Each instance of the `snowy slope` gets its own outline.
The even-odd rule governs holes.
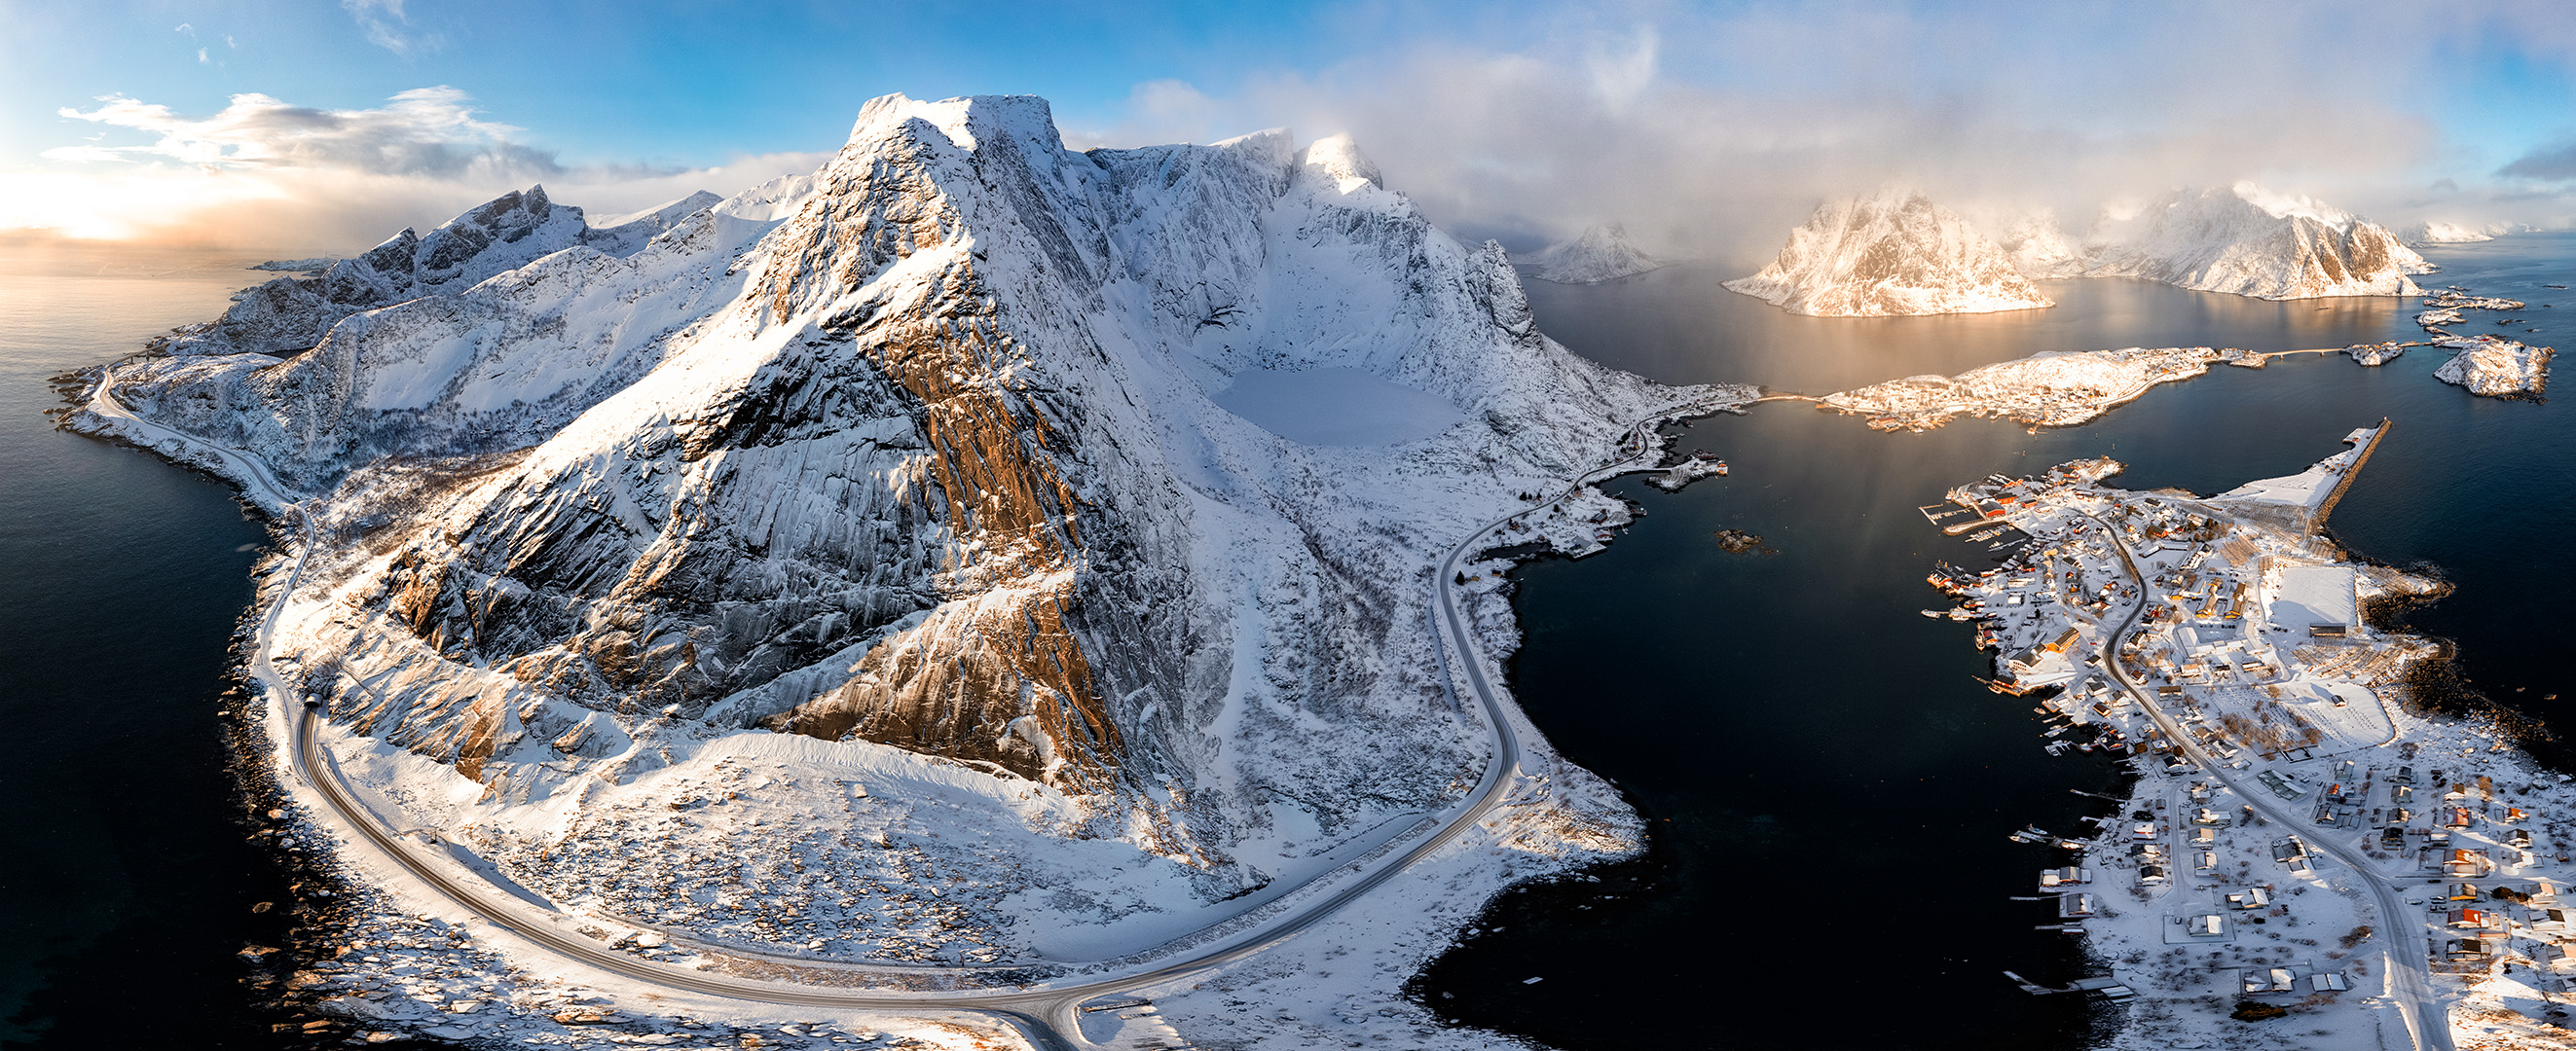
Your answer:
[[[1956,214],[1914,191],[1893,187],[1868,197],[1827,203],[1791,235],[1776,259],[1757,274],[1725,284],[1728,289],[1779,305],[1793,313],[1821,316],[1870,316],[1992,312],[2052,306],[2016,268],[2003,249]]]
[[[2107,209],[2079,242],[2051,229],[2045,216],[2031,216],[2011,231],[2018,259],[2033,278],[2126,277],[2149,279],[2193,289],[2276,300],[2351,295],[2414,294],[2419,290],[2407,275],[2429,273],[2434,268],[2383,227],[2307,198],[2273,194],[2247,182],[2224,188],[2175,190],[2136,209]]]
[[[595,226],[586,222],[581,209],[551,203],[541,185],[510,193],[460,215],[423,236],[408,228],[353,259],[289,261],[322,264],[322,273],[310,278],[280,278],[236,295],[234,305],[217,321],[184,329],[160,341],[160,347],[175,356],[295,352],[314,346],[339,321],[359,312],[442,291],[462,289],[578,244],[615,256],[627,256],[689,214],[716,203],[714,195],[701,192],[680,201]],[[277,269],[307,269],[286,264],[266,264]]]
[[[2552,348],[2536,347],[2488,335],[2437,340],[2434,345],[2454,350],[2454,356],[2435,369],[2434,377],[2465,388],[2478,395],[2508,397],[2537,397],[2545,391]]]
[[[1553,282],[1586,284],[1597,283],[1647,272],[1665,266],[1664,262],[1645,253],[1630,242],[1622,224],[1590,226],[1576,239],[1555,244],[1520,262],[1536,268],[1535,277]]]
[[[2507,234],[2528,230],[2529,227],[2514,223],[2496,222],[2481,224],[2464,224],[2435,221],[2425,221],[2408,225],[2400,230],[2401,239],[2409,246],[2431,246],[2485,242]]]
[[[328,539],[277,638],[349,740],[340,757],[400,820],[448,829],[535,892],[712,937],[888,959],[1037,961],[1135,950],[1202,921],[1225,900],[1330,864],[1351,837],[1389,834],[1473,784],[1488,738],[1438,684],[1424,608],[1428,566],[1472,527],[1602,458],[1631,421],[1684,394],[1585,362],[1540,335],[1499,246],[1465,247],[1437,230],[1344,138],[1298,148],[1278,130],[1211,145],[1068,153],[1041,99],[916,101],[894,95],[868,104],[841,153],[819,171],[682,213],[624,257],[573,238],[520,267],[338,320],[318,346],[295,355],[159,356],[116,366],[111,390],[144,417],[264,456]],[[1226,409],[1227,391],[1261,389],[1259,414],[1331,418],[1358,380],[1445,405],[1428,434],[1358,419],[1311,445]],[[1521,847],[1540,859],[1628,848],[1633,821],[1568,769],[1537,812],[1550,828]],[[946,893],[935,909],[875,907],[816,885],[902,887],[935,865]],[[798,864],[754,881],[697,859],[732,856],[737,836],[776,845]],[[1331,383],[1242,382],[1313,371]]]

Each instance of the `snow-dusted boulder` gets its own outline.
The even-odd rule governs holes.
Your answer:
[[[2434,378],[2463,387],[2481,396],[2537,396],[2545,392],[2548,363],[2554,352],[2550,347],[2532,347],[2516,341],[2483,336],[2438,340],[2435,345],[2456,350],[2454,356],[2436,369]]]
[[[2232,187],[2173,191],[2140,207],[2107,209],[2078,243],[2047,229],[2045,220],[2034,216],[2014,231],[2022,263],[2033,277],[2125,277],[2150,279],[2191,289],[2277,300],[2352,295],[2414,295],[2420,291],[2408,276],[2435,269],[2385,228],[2307,198],[2271,194],[2247,182]]]
[[[1728,289],[1768,301],[1795,313],[1822,316],[1868,316],[1995,312],[2053,306],[2017,269],[2001,247],[1964,219],[1915,190],[1891,189],[1863,198],[1827,203],[1791,235],[1775,261],[1753,276],[1725,283]]]
[[[1631,243],[1622,224],[1589,226],[1577,239],[1557,243],[1519,262],[1536,268],[1533,277],[1554,282],[1573,284],[1598,283],[1652,271],[1667,264],[1644,252]]]

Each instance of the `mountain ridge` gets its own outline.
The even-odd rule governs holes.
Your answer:
[[[1027,823],[1010,856],[1041,858],[1060,834],[1109,837],[1162,860],[1202,904],[1265,882],[1282,821],[1340,829],[1435,805],[1473,779],[1481,735],[1435,683],[1428,626],[1413,615],[1433,554],[1524,492],[1577,472],[1676,392],[1581,360],[1539,334],[1503,252],[1449,240],[1341,137],[1298,147],[1281,131],[1205,146],[1066,152],[1043,101],[1005,96],[923,103],[893,95],[867,105],[842,151],[816,173],[689,211],[623,258],[577,242],[471,285],[351,314],[294,355],[165,353],[114,366],[105,382],[138,413],[200,437],[256,451],[311,497],[300,512],[336,541],[313,570],[325,589],[280,625],[279,647],[336,724],[404,750],[383,760],[407,784],[437,767],[484,785],[485,799],[455,816],[511,835],[586,783],[705,777],[716,745],[782,730],[901,765],[894,751],[979,771],[994,819]],[[1461,423],[1393,446],[1306,446],[1263,431],[1210,399],[1233,375],[1349,368],[1453,403]],[[583,870],[546,868],[535,848],[494,856],[513,879],[568,894]],[[1589,827],[1617,831],[1633,821],[1565,768]],[[588,852],[615,857],[618,832],[594,827]]]

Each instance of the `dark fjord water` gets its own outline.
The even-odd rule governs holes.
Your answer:
[[[2435,563],[2459,589],[2410,623],[2461,643],[2461,668],[2487,694],[2563,725],[2576,714],[2576,684],[2551,644],[2576,564],[2560,546],[2576,524],[2576,426],[2561,406],[2476,398],[2430,377],[2448,352],[2420,347],[2390,365],[2367,370],[2340,356],[2301,356],[2162,387],[2088,426],[2040,432],[1975,420],[1925,434],[1884,434],[1792,401],[1695,424],[1682,441],[1727,457],[1735,472],[1670,496],[1634,481],[1612,487],[1650,511],[1612,550],[1581,562],[1543,561],[1522,568],[1517,602],[1528,639],[1512,670],[1520,703],[1570,758],[1616,781],[1652,823],[1653,855],[1589,882],[1525,889],[1498,901],[1482,933],[1438,960],[1418,987],[1448,1017],[1570,1048],[1681,1047],[2076,1048],[2117,1019],[2073,997],[2027,997],[2000,975],[2006,968],[2043,981],[2076,977],[2081,939],[2035,929],[2045,906],[2016,901],[2063,852],[2004,839],[2025,821],[2064,832],[2108,805],[2069,792],[2112,790],[2117,772],[2100,758],[2046,756],[2030,703],[1990,693],[1969,677],[1990,671],[1966,625],[1917,615],[1945,603],[1922,582],[1936,561],[1984,565],[1984,547],[1941,537],[1912,509],[1986,473],[2028,473],[2077,456],[2111,455],[2131,465],[2118,484],[2211,492],[2294,471],[2341,448],[2341,435],[2387,416],[2397,424],[2334,516],[2331,528],[2356,553],[2397,564]],[[1593,358],[1670,382],[1741,380],[1812,394],[2060,349],[2197,345],[2293,350],[2413,336],[2412,303],[2380,298],[2275,304],[2123,280],[2049,283],[2056,309],[1969,317],[1829,320],[1795,317],[1714,287],[1721,275],[1684,268],[1591,288],[1532,283],[1541,328]],[[2576,276],[2576,236],[2536,236],[2431,253],[2446,269],[2431,280],[2530,301],[2520,338],[2563,347],[2576,332],[2576,294],[2540,288]],[[1776,554],[1727,554],[1710,535],[1721,527],[1757,532]],[[2461,331],[2498,330],[2482,313]]]
[[[47,377],[131,354],[147,336],[219,313],[229,293],[257,279],[230,256],[0,243],[0,719],[12,740],[0,773],[0,1045],[92,1049],[160,1041],[183,1046],[272,1047],[268,1016],[256,1010],[237,951],[249,944],[280,945],[286,912],[252,913],[258,901],[286,901],[287,876],[267,851],[248,843],[218,713],[232,627],[252,597],[247,574],[264,531],[243,517],[224,484],[134,452],[53,430],[43,411],[60,403]]]
[[[1984,554],[1931,532],[1910,509],[1959,481],[2107,452],[2133,464],[2124,484],[2213,490],[2302,467],[2383,414],[2399,423],[2334,519],[2349,546],[2385,561],[2438,563],[2461,589],[2413,623],[2462,642],[2466,670],[2484,690],[2563,723],[2566,668],[2540,655],[2572,567],[2550,544],[2570,533],[2576,438],[2556,407],[2478,399],[2429,378],[2443,354],[2421,349],[2380,370],[2308,357],[2168,386],[2088,427],[2038,433],[1970,420],[1927,435],[1884,435],[1792,403],[1698,424],[1685,442],[1722,452],[1738,470],[1676,496],[1620,485],[1653,512],[1606,555],[1527,567],[1518,598],[1529,640],[1514,669],[1523,704],[1562,749],[1623,787],[1653,821],[1655,855],[1591,883],[1514,893],[1497,906],[1488,932],[1436,962],[1422,989],[1449,1016],[1569,1046],[2072,1048],[2105,1021],[2068,999],[2023,997],[1997,971],[2054,979],[2077,965],[2075,939],[2031,931],[2036,906],[2011,901],[2054,856],[2001,838],[2024,821],[2068,828],[2117,777],[2101,760],[2044,757],[2029,706],[1981,690],[1967,626],[1914,615],[1938,599],[1919,582],[1933,561]],[[125,1046],[156,1027],[193,1045],[270,1047],[269,1024],[234,950],[279,942],[284,921],[249,906],[286,897],[284,867],[246,840],[217,714],[229,634],[251,593],[245,576],[262,535],[214,480],[49,428],[47,376],[122,356],[154,332],[211,316],[249,276],[234,257],[0,246],[0,711],[20,745],[0,771],[0,814],[0,1045],[74,1048]],[[1956,319],[1796,319],[1714,287],[1720,275],[1688,267],[1596,288],[1532,286],[1547,331],[1597,359],[1671,381],[1735,380],[1816,393],[1919,372],[1950,372],[2039,350],[2204,343],[2265,348],[2319,347],[2412,334],[2407,305],[2381,299],[2269,304],[2132,282],[2057,283],[2057,309]],[[2530,340],[2565,346],[2570,327],[2537,284],[2569,281],[2576,239],[2531,237],[2441,252],[2442,280],[2533,300]],[[1720,526],[1756,531],[1777,554],[1727,555],[1708,538]]]

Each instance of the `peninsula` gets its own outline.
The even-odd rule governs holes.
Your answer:
[[[2372,603],[2439,594],[2438,581],[2354,559],[2319,531],[2390,425],[2385,421],[2346,436],[2348,448],[2293,476],[2255,481],[2211,497],[2105,486],[2123,465],[2108,458],[2072,461],[2030,478],[1996,476],[1952,490],[1949,509],[1925,511],[1948,532],[2018,531],[2014,553],[1990,571],[1941,570],[1932,577],[1995,654],[1996,689],[2038,701],[2051,751],[2104,751],[2125,758],[2137,777],[2115,815],[2076,835],[2027,828],[2013,838],[2065,847],[2036,877],[2050,924],[2084,939],[2105,973],[2064,990],[2024,982],[2032,992],[2089,992],[2135,1003],[2114,1047],[2165,1048],[2246,1036],[2246,1025],[2283,1017],[2333,1046],[2453,1047],[2451,1012],[2474,1016],[2490,1047],[2564,1046],[2568,975],[2576,969],[2576,909],[2558,897],[2576,875],[2569,853],[2576,789],[2539,768],[2486,721],[2429,715],[2409,673],[2443,653],[2440,644],[2372,623]]]

